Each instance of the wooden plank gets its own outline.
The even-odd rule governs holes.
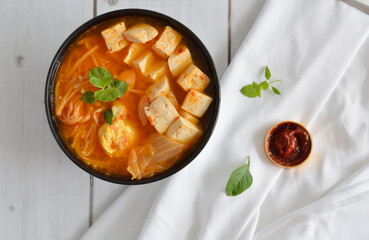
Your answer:
[[[94,182],[92,192],[93,190],[92,199],[92,207],[91,211],[92,219],[92,223],[94,223],[109,207],[128,187],[128,186],[110,183],[99,179],[98,178],[94,178]]]
[[[61,151],[53,138],[47,122],[44,107],[44,87],[48,68],[55,53],[66,37],[78,26],[92,17],[93,9],[92,1],[77,2],[72,0],[60,1],[39,0],[36,4],[29,1],[5,1],[0,9],[2,36],[0,40],[1,49],[0,62],[0,71],[2,76],[0,80],[2,94],[0,94],[0,142],[0,225],[1,239],[78,239],[88,229],[89,203],[89,176],[71,162]]]
[[[181,1],[165,0],[152,1],[150,0],[132,1],[126,0],[110,0],[106,1],[102,0],[97,0],[97,14],[99,15],[106,12],[118,9],[129,8],[141,8],[156,11],[172,17],[181,22],[191,29],[203,42],[208,49],[214,60],[219,77],[221,78],[227,66],[228,44],[228,0],[218,0],[216,4],[211,0],[195,1],[197,0],[179,0]],[[108,183],[95,178],[94,182],[93,203],[93,216],[94,220],[98,218],[127,187]]]
[[[147,0],[136,1],[124,0],[110,0],[106,1],[102,0],[97,0],[97,14],[101,14],[113,10],[128,8],[141,8],[156,11],[167,15],[179,21],[191,29],[203,42],[211,54],[215,63],[220,78],[223,74],[227,66],[227,43],[228,39],[227,34],[228,30],[228,0],[217,0],[215,5],[213,0],[204,0],[200,1],[192,0],[179,0],[175,1],[171,0],[159,0],[155,1]]]
[[[264,4],[266,0],[230,0],[230,29],[231,34],[230,38],[231,52],[231,58],[233,58],[241,44],[252,27]]]

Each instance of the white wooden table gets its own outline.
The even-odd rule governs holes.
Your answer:
[[[48,68],[54,55],[61,44],[73,30],[89,19],[106,12],[124,8],[142,8],[161,12],[178,20],[195,32],[209,50],[214,60],[220,79],[226,70],[227,66],[261,10],[265,0],[101,0],[62,0],[39,0],[35,3],[28,0],[4,0],[0,9],[2,35],[0,39],[0,82],[2,92],[0,98],[0,239],[79,239],[89,227],[127,187],[109,183],[92,177],[80,169],[65,156],[53,138],[46,119],[44,104],[44,87]]]

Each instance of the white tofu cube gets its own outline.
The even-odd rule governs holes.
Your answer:
[[[145,43],[153,39],[158,35],[158,31],[153,27],[147,24],[143,23],[142,24],[138,24],[131,27],[126,31],[123,33],[127,40],[138,43]]]
[[[126,29],[124,21],[114,26],[104,30],[101,33],[106,43],[108,49],[110,53],[112,53],[120,50],[126,47],[129,43],[125,38],[123,35],[123,33]]]
[[[153,64],[155,61],[155,57],[153,53],[151,52],[147,52],[141,57],[133,62],[134,66],[138,69],[145,75],[146,75],[149,69]]]
[[[181,44],[176,49],[172,55],[168,58],[168,65],[171,72],[174,77],[176,77],[179,75],[190,66],[193,62],[191,56],[191,54],[189,50],[185,45]]]
[[[202,72],[199,68],[192,64],[190,67],[189,67],[178,77],[177,82],[185,91],[192,89],[200,91],[204,90],[209,84],[210,80],[207,75]]]
[[[146,91],[146,95],[149,101],[151,102],[157,98],[161,96],[163,96],[167,95],[170,91],[170,87],[168,78],[165,76],[163,76],[159,81],[151,85]]]
[[[197,124],[199,121],[200,120],[191,114],[187,112],[182,109],[178,111],[179,115],[189,121],[193,123],[193,124]]]
[[[150,105],[149,107],[145,107],[145,113],[151,125],[153,125],[157,131],[161,134],[165,132],[173,121],[179,116],[178,113],[175,108],[171,103],[165,96],[161,96],[153,101]]]
[[[198,117],[202,117],[204,113],[205,113],[212,101],[212,98],[202,93],[195,90],[190,90],[187,94],[181,106],[182,109]]]
[[[132,43],[128,49],[128,53],[126,57],[124,58],[124,62],[129,65],[135,60],[139,57],[139,55],[143,53],[145,50],[146,49],[144,45],[139,43]]]
[[[182,38],[182,35],[175,31],[175,30],[168,26],[166,26],[163,32],[152,48],[155,52],[163,58],[166,59],[172,54],[180,42]]]
[[[156,61],[150,68],[147,72],[146,76],[150,78],[151,80],[156,81],[162,77],[165,73],[167,66],[167,62],[165,61],[160,60],[156,60]]]
[[[166,96],[168,99],[173,105],[178,111],[179,109],[179,104],[173,92],[171,90]]]
[[[202,130],[189,121],[181,117],[179,117],[171,124],[167,131],[166,135],[170,138],[174,140],[178,141],[182,143],[187,143],[192,142],[198,139],[202,134]]]

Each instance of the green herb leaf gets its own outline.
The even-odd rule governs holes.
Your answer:
[[[254,98],[258,96],[257,88],[256,90],[252,84],[249,84],[245,86],[240,89],[240,92],[245,96],[250,98]]]
[[[269,80],[270,80],[271,76],[270,70],[269,70],[268,66],[266,66],[265,71],[265,78]]]
[[[121,97],[127,92],[129,85],[127,82],[116,80],[112,81],[111,81],[108,86],[109,88],[113,88],[116,89],[118,93],[118,97],[120,98]]]
[[[272,89],[275,94],[280,95],[281,95],[280,91],[276,88],[272,86]]]
[[[105,122],[109,124],[110,125],[112,125],[113,117],[113,111],[111,109],[107,109],[109,110],[106,110],[104,114],[104,118]]]
[[[116,89],[112,88],[108,88],[106,89],[102,89],[95,92],[94,95],[96,99],[102,102],[107,102],[115,100],[118,96],[118,93]]]
[[[283,80],[273,80],[275,81],[270,81],[270,85],[271,84],[278,82],[281,82]]]
[[[241,88],[240,92],[244,95],[251,98],[260,97],[261,97],[261,90],[267,90],[271,86],[274,93],[278,95],[281,95],[280,91],[276,88],[272,86],[272,84],[278,82],[283,81],[281,80],[276,80],[272,81],[270,80],[271,76],[270,70],[269,69],[267,65],[265,68],[265,78],[269,81],[263,81],[258,84],[257,83],[253,81],[253,83],[251,84],[246,85],[242,88]]]
[[[105,88],[114,78],[107,69],[103,68],[93,68],[89,73],[89,79],[91,83],[92,84],[96,87],[101,88]]]
[[[261,86],[260,86],[255,82],[253,80],[253,86],[256,90],[259,97],[261,97]]]
[[[226,192],[228,196],[235,196],[240,194],[250,187],[252,185],[253,179],[252,175],[249,171],[250,165],[250,158],[251,157],[247,156],[248,162],[244,165],[240,167],[233,171],[227,184],[226,188]]]
[[[263,90],[267,90],[269,87],[269,83],[266,81],[264,81],[259,84],[259,85]]]
[[[93,92],[89,91],[86,92],[82,95],[81,100],[87,103],[93,104],[96,100],[96,99]]]

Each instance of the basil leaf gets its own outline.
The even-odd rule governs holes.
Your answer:
[[[249,84],[245,86],[240,89],[240,92],[245,96],[250,98],[254,98],[258,96],[258,92],[257,91],[252,84]]]
[[[248,162],[247,164],[240,167],[233,171],[227,184],[226,188],[226,192],[228,196],[235,196],[240,194],[250,187],[252,185],[253,179],[252,175],[249,171],[250,165],[250,158],[248,155]]]
[[[258,96],[261,97],[261,88],[257,83],[253,81],[253,86],[257,92]]]
[[[259,85],[263,90],[267,90],[269,87],[269,83],[266,81],[264,81],[259,84]]]
[[[102,102],[107,102],[115,100],[118,96],[118,91],[117,93],[116,89],[110,88],[106,88],[108,89],[102,89],[95,92],[94,95],[96,99]]]
[[[113,117],[113,111],[111,109],[107,109],[109,110],[106,110],[104,114],[104,118],[105,122],[109,124],[110,125],[112,125]]]
[[[265,71],[265,78],[269,80],[270,80],[271,76],[270,70],[269,70],[268,66],[266,66]]]
[[[118,93],[118,97],[120,98],[121,97],[127,92],[129,85],[127,82],[116,80],[112,81],[111,81],[108,86],[109,88],[113,88],[116,89]]]
[[[93,104],[96,100],[96,99],[93,92],[89,91],[85,92],[81,97],[81,100],[87,103]]]
[[[105,88],[114,78],[107,69],[103,68],[94,68],[90,70],[89,75],[89,79],[92,85],[99,88]]]
[[[281,95],[280,91],[276,88],[272,86],[272,89],[275,94],[280,95]]]

